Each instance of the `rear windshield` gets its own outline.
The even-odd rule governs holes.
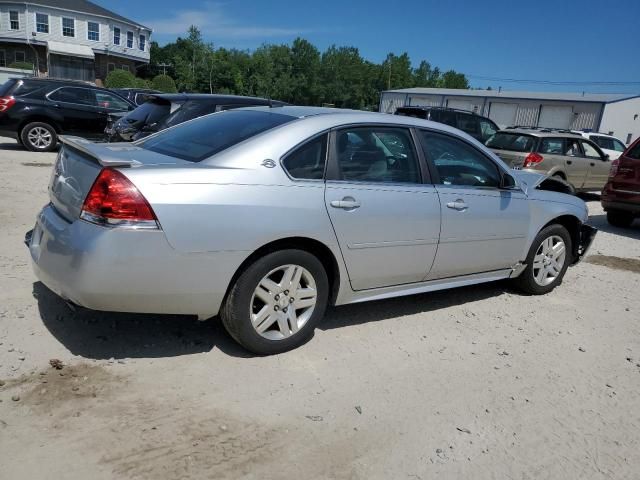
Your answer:
[[[128,123],[144,123],[148,125],[159,122],[169,115],[171,104],[165,101],[149,101],[139,106],[129,113],[125,118]]]
[[[142,148],[165,155],[193,162],[199,162],[256,135],[291,121],[296,117],[268,112],[231,110],[200,118],[188,123],[161,132],[137,144]]]
[[[6,82],[0,85],[0,96],[4,96],[8,94],[14,85],[15,84],[15,80],[7,80]]]
[[[499,132],[486,141],[486,146],[497,149],[510,151],[523,152],[528,152],[532,151],[535,143],[535,137],[528,135],[513,133]]]

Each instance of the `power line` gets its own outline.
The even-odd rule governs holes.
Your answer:
[[[468,77],[488,81],[503,82],[536,84],[559,85],[582,86],[629,86],[640,85],[640,81],[559,81],[535,79],[518,79],[508,78],[492,77],[469,74],[465,74]]]

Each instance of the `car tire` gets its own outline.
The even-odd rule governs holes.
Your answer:
[[[572,242],[570,234],[564,226],[557,224],[552,224],[540,231],[533,241],[525,262],[527,266],[520,276],[514,279],[516,286],[525,293],[536,295],[546,294],[562,283],[563,278],[568,267],[572,263],[573,257]],[[560,242],[564,248],[563,255],[559,255],[561,248]]]
[[[289,249],[270,253],[258,259],[244,270],[237,278],[228,293],[220,312],[221,319],[226,329],[233,338],[246,349],[256,354],[265,355],[281,353],[297,347],[309,340],[313,336],[314,328],[324,315],[328,301],[329,289],[327,274],[322,264],[314,255],[302,250]],[[287,281],[293,276],[293,282]]]
[[[609,224],[613,226],[622,228],[626,228],[630,227],[634,220],[634,215],[628,212],[615,210],[607,211],[606,217]]]
[[[58,140],[56,131],[50,124],[42,122],[32,122],[23,127],[20,133],[20,137],[22,144],[27,150],[35,152],[47,152],[51,151],[56,147]]]

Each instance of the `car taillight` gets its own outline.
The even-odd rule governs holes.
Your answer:
[[[3,96],[5,97],[0,97],[0,112],[4,112],[11,108],[16,102],[15,98],[12,96]]]
[[[619,167],[619,163],[620,163],[619,159],[614,159],[611,163],[611,165],[609,173],[609,177],[611,178],[615,177],[618,172]]]
[[[540,163],[545,159],[540,154],[533,152],[528,154],[524,161],[523,168],[527,168],[533,165],[535,165]]]
[[[156,215],[147,201],[141,193],[126,176],[117,170],[105,168],[100,173],[94,182],[84,202],[80,217],[84,220],[104,226],[121,226],[134,228],[159,229]]]

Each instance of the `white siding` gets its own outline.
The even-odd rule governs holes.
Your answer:
[[[626,142],[629,134],[631,134],[631,142],[640,136],[640,98],[630,99],[608,104],[605,107],[599,131],[606,133],[612,132],[613,135]]]
[[[381,97],[380,108],[379,112],[385,113],[389,113],[393,114],[397,108],[405,105],[406,94],[383,93]]]
[[[442,105],[442,96],[431,96],[413,95],[409,96],[409,101],[408,105],[415,106],[434,106],[438,107]]]

